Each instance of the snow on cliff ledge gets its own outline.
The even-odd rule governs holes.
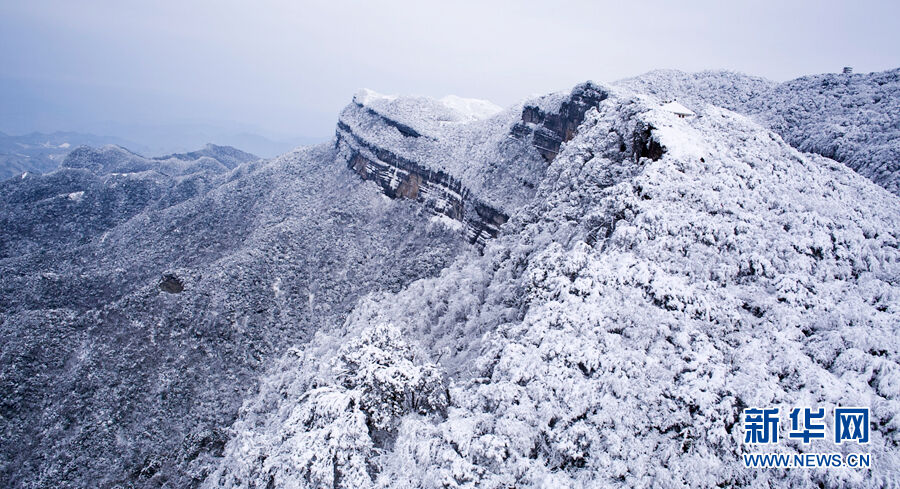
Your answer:
[[[449,95],[439,100],[446,106],[465,116],[469,121],[480,120],[493,116],[501,112],[503,108],[489,101],[485,100],[470,98],[465,98],[454,95]]]
[[[390,114],[398,107],[412,104],[421,114],[405,114],[410,120],[425,119],[432,117],[445,122],[457,122],[466,123],[486,119],[502,112],[503,108],[487,100],[460,97],[455,95],[448,95],[438,100],[425,97],[420,97],[389,95],[382,94],[370,89],[364,88],[355,94],[353,100],[357,104]],[[454,114],[450,117],[445,112],[449,109]],[[445,114],[441,114],[441,108]]]
[[[707,108],[700,117],[685,119],[619,92],[592,111],[549,168],[533,203],[511,218],[500,235],[479,254],[464,255],[438,277],[415,282],[399,293],[376,295],[361,301],[345,323],[285,357],[241,412],[223,459],[205,483],[209,487],[636,487],[885,487],[895,483],[900,434],[900,199],[832,160],[796,152],[777,135],[725,109]],[[739,455],[754,449],[743,445],[740,416],[745,407],[823,407],[870,406],[872,469],[765,471],[742,468]],[[628,139],[648,128],[665,150],[659,159],[634,158],[623,151]],[[821,439],[807,445],[788,439],[765,449],[789,454],[858,450]]]

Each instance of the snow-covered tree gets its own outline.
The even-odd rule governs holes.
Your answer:
[[[367,414],[369,425],[375,430],[392,431],[404,415],[412,413],[421,414],[442,413],[447,405],[447,396],[441,372],[437,366],[431,363],[417,363],[412,346],[403,339],[400,329],[391,325],[379,324],[363,332],[361,336],[351,341],[341,350],[336,362],[337,379],[344,388],[359,392],[361,409]]]
[[[309,388],[286,410],[279,412],[274,423],[267,424],[270,430],[259,434],[260,425],[251,425],[249,432],[238,432],[236,442],[232,444],[236,452],[229,456],[235,463],[223,466],[207,480],[208,487],[278,487],[302,489],[363,488],[372,486],[372,477],[379,472],[378,455],[390,448],[402,419],[409,415],[422,419],[442,419],[448,400],[442,372],[436,365],[417,356],[417,349],[405,340],[400,329],[390,324],[376,324],[361,331],[336,350],[325,335],[318,336],[324,343],[306,352],[297,351],[295,361],[308,367],[326,352],[334,355],[332,368],[306,383]],[[285,391],[284,379],[276,376],[267,387]],[[257,454],[248,460],[247,453]]]
[[[696,118],[681,119],[627,93],[616,93],[591,113],[547,170],[535,200],[514,216],[480,254],[466,254],[439,276],[414,283],[400,293],[382,295],[359,304],[345,326],[351,332],[391,321],[404,324],[403,338],[447,353],[439,361],[451,374],[446,417],[395,416],[401,396],[377,397],[387,404],[375,409],[389,418],[394,442],[370,453],[379,468],[372,481],[375,486],[396,488],[619,487],[886,487],[894,483],[897,464],[900,345],[897,334],[900,263],[898,198],[835,161],[795,151],[778,136],[744,116],[716,107],[703,107]],[[742,467],[741,411],[748,406],[802,407],[871,406],[872,437],[866,448],[879,463],[868,470],[754,471]],[[398,349],[371,346],[394,343],[389,334],[349,335],[344,344],[369,346],[333,351],[346,389],[358,390],[385,367],[377,359]],[[832,442],[786,440],[772,450],[793,454],[836,450]],[[648,144],[648,133],[663,154],[645,158],[633,147]],[[359,368],[360,362],[374,367],[374,374]],[[405,387],[413,376],[398,376]]]

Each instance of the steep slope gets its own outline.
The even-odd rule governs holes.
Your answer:
[[[680,119],[626,93],[601,88],[608,96],[591,112],[546,171],[533,202],[512,215],[497,239],[487,242],[482,254],[466,253],[438,277],[417,281],[395,294],[374,294],[361,301],[341,328],[321,329],[312,342],[285,355],[244,409],[206,487],[834,487],[884,487],[896,482],[900,439],[900,201],[893,195],[832,160],[795,151],[776,135],[744,117],[709,105],[697,108],[699,118]],[[740,414],[747,406],[871,406],[873,469],[767,471],[742,469]],[[859,450],[854,446],[789,440],[774,448],[788,453]]]
[[[786,141],[802,151],[814,152],[841,162],[894,193],[900,195],[900,68],[890,71],[866,74],[825,74],[802,77],[779,85],[764,97],[758,97],[747,104],[746,111],[783,136]]]
[[[116,144],[142,150],[142,146],[136,143],[118,138],[70,132],[55,132],[50,134],[40,133],[33,133],[16,136],[0,133],[0,181],[27,172],[39,174],[56,170],[71,150],[82,145],[98,146],[108,144]]]
[[[466,245],[458,232],[435,221],[415,203],[387,199],[374,184],[362,181],[335,160],[335,151],[328,145],[296,151],[271,161],[253,161],[228,170],[233,163],[201,155],[150,161],[114,147],[78,150],[67,160],[69,167],[46,175],[12,179],[0,184],[0,269],[3,277],[0,293],[0,482],[3,487],[192,487],[204,476],[193,467],[222,449],[230,422],[268,364],[290,346],[306,342],[319,327],[339,325],[359,296],[375,290],[399,290],[410,281],[437,273]]]
[[[482,101],[449,98],[439,101],[421,97],[384,96],[367,90],[358,93],[341,114],[336,133],[336,143],[340,158],[361,177],[378,183],[388,196],[417,200],[436,213],[462,222],[470,241],[483,245],[485,240],[496,235],[509,214],[531,200],[549,162],[555,157],[560,145],[572,138],[585,113],[605,98],[606,94],[590,83],[577,86],[569,93],[560,93],[529,101],[496,114]]]
[[[859,74],[826,74],[807,76],[780,84],[749,76],[728,72],[713,72],[687,73],[671,70],[656,71],[616,83],[642,93],[650,93],[661,99],[679,99],[691,105],[712,104],[748,115],[779,134],[794,147],[803,151],[816,153],[842,162],[895,194],[900,194],[900,68],[879,73]]]

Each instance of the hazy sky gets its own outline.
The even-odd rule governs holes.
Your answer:
[[[611,81],[657,68],[675,68],[690,71],[722,68],[783,80],[810,73],[834,72],[849,64],[858,72],[900,68],[900,1],[882,1],[590,1],[398,1],[394,2],[196,1],[0,0],[0,130],[8,132],[71,130],[115,132],[117,127],[186,124],[209,124],[241,128],[273,137],[330,136],[338,113],[358,88],[368,87],[381,92],[442,96],[448,94],[488,99],[505,106],[534,94],[564,89],[584,80]]]

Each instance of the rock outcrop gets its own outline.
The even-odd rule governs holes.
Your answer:
[[[522,138],[531,135],[533,144],[549,164],[559,153],[561,145],[573,138],[579,126],[584,120],[586,112],[610,96],[607,91],[592,83],[588,82],[576,86],[569,95],[567,99],[561,102],[555,110],[548,110],[537,104],[526,104],[522,112],[521,122],[515,125],[511,131],[514,136]]]
[[[483,245],[486,239],[496,237],[516,204],[504,206],[491,198],[497,195],[491,188],[475,190],[462,181],[468,168],[446,168],[442,163],[442,152],[455,150],[450,147],[457,138],[461,126],[480,124],[480,130],[486,125],[482,121],[472,122],[459,116],[455,121],[451,108],[423,99],[394,99],[365,92],[345,109],[337,125],[335,144],[341,158],[359,177],[376,182],[390,198],[414,199],[422,203],[431,211],[461,222],[469,242]],[[569,94],[558,94],[540,98],[525,104],[517,118],[511,119],[507,113],[493,116],[497,123],[487,125],[502,136],[492,144],[519,145],[515,154],[527,152],[539,154],[544,164],[540,166],[540,174],[559,152],[561,145],[573,138],[586,113],[610,96],[605,90],[589,82],[577,86]],[[471,161],[473,166],[499,166],[507,172],[517,172],[511,161],[491,161],[487,159]],[[487,156],[496,155],[496,160],[501,160],[507,152],[490,147]],[[530,190],[534,190],[534,184],[527,180],[519,184]],[[418,113],[413,114],[405,105],[417,104]]]
[[[421,202],[432,212],[446,216],[463,223],[466,235],[470,242],[483,244],[486,239],[497,236],[500,228],[508,219],[508,215],[479,200],[454,177],[441,170],[432,170],[383,148],[371,144],[354,134],[346,124],[339,121],[335,144],[351,169],[362,178],[376,182],[388,197],[411,199]]]

